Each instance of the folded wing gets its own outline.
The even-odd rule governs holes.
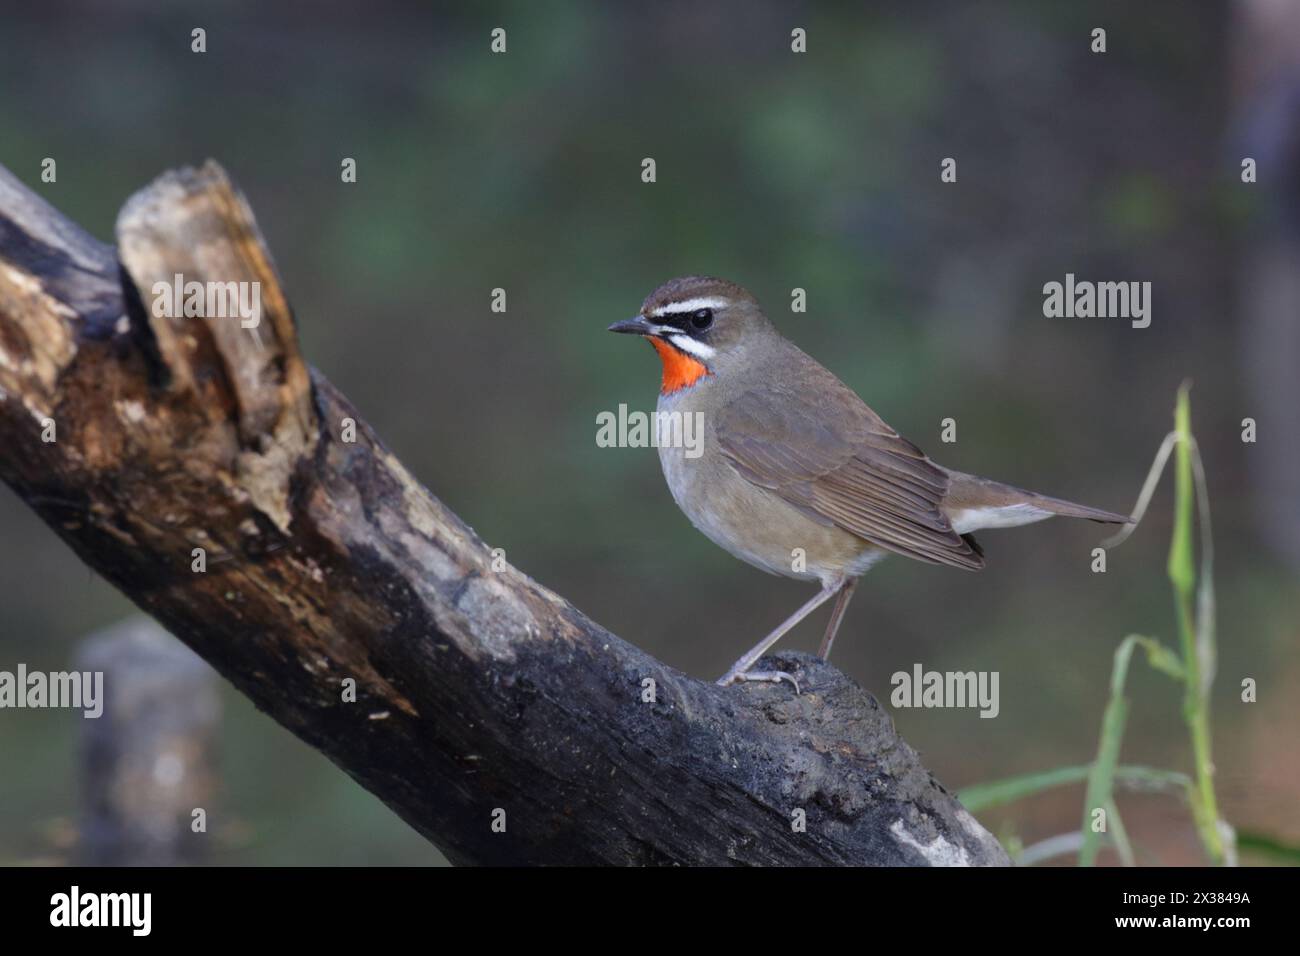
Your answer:
[[[976,549],[955,531],[939,507],[951,483],[948,474],[878,417],[853,391],[819,366],[811,373],[820,380],[796,389],[771,382],[727,404],[716,414],[715,429],[722,453],[747,481],[769,490],[821,523],[841,528],[877,546],[918,560],[975,570],[985,563]]]

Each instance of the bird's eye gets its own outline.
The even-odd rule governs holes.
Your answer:
[[[694,313],[691,319],[692,326],[697,330],[702,331],[707,329],[713,324],[713,313],[712,309],[705,308],[699,310]]]

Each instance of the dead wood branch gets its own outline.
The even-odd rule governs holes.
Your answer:
[[[379,441],[341,394],[302,361],[291,311],[248,206],[218,165],[167,173],[127,202],[118,220],[116,249],[99,243],[0,170],[0,476],[91,566],[208,661],[267,713],[335,762],[460,863],[1006,864],[1000,845],[926,772],[875,700],[833,668],[802,655],[783,655],[783,664],[802,668],[798,698],[785,686],[716,687],[677,672],[609,633],[516,569],[493,572],[490,551],[466,524],[425,490]],[[155,315],[155,283],[172,284],[176,275],[203,283],[260,283],[262,313],[256,329],[237,319]],[[356,703],[344,701],[345,680],[356,681]],[[655,680],[655,702],[643,701],[644,680]],[[51,421],[58,440],[41,440]],[[491,825],[504,810],[505,833]],[[803,810],[807,830],[792,825]]]

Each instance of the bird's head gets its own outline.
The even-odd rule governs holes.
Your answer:
[[[765,335],[771,328],[755,298],[739,285],[715,277],[690,276],[673,279],[654,290],[644,301],[637,316],[612,324],[608,331],[640,335],[647,339],[658,353],[663,365],[662,394],[666,395],[694,385],[707,376],[721,374],[741,364],[754,346],[754,340]]]

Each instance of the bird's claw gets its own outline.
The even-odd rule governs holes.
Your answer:
[[[778,683],[782,681],[788,681],[793,687],[796,696],[800,695],[801,691],[797,680],[790,674],[783,671],[772,670],[768,671],[755,671],[751,670],[728,675],[718,681],[719,685],[726,686],[736,682],[750,682],[757,681]]]

